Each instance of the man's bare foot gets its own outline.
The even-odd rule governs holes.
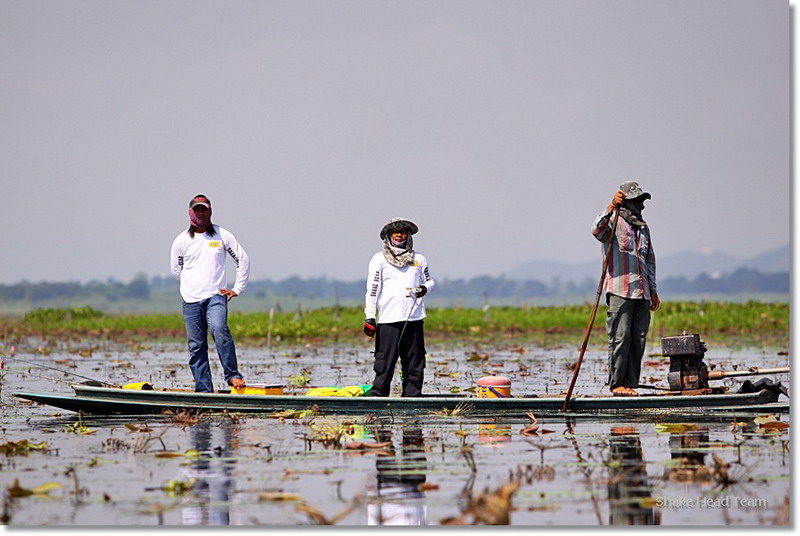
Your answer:
[[[231,386],[234,388],[241,388],[245,387],[246,383],[245,382],[242,378],[234,378],[231,382]]]
[[[612,396],[638,396],[638,392],[628,387],[623,386],[619,386],[611,390]]]

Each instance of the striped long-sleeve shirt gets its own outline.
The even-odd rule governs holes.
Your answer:
[[[656,278],[656,261],[648,226],[641,227],[630,224],[620,216],[618,220],[615,236],[611,237],[612,213],[601,213],[594,221],[592,233],[603,245],[603,254],[608,256],[608,263],[605,290],[607,294],[612,294],[625,298],[642,299],[651,300],[652,294],[657,293]]]

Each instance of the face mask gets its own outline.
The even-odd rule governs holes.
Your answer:
[[[391,264],[398,267],[404,267],[414,258],[413,243],[413,238],[409,235],[407,239],[399,246],[394,243],[389,235],[384,239],[383,250],[384,258]]]
[[[629,223],[641,227],[645,226],[646,224],[642,217],[642,212],[644,208],[644,200],[625,200],[620,210],[620,216]]]
[[[188,212],[189,214],[191,225],[197,228],[203,228],[208,226],[211,222],[211,215],[212,211],[209,207],[206,217],[204,219],[200,219],[197,215],[194,210],[190,208]]]

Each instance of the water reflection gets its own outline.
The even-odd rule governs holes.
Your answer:
[[[235,440],[235,427],[228,422],[213,425],[208,421],[202,420],[190,428],[190,434],[193,446],[200,453],[200,457],[192,462],[186,472],[186,477],[196,479],[192,487],[194,494],[191,504],[182,508],[182,521],[184,525],[230,525],[230,504],[229,497],[233,484],[232,473],[236,462],[231,458],[232,444]]]
[[[660,511],[653,508],[652,489],[649,483],[639,434],[634,427],[620,426],[612,428],[609,438],[609,470],[608,493],[611,525],[660,525]]]
[[[669,441],[672,463],[665,470],[665,478],[671,482],[702,485],[712,482],[712,470],[705,465],[706,453],[700,449],[707,445],[709,441],[709,433],[707,429],[700,428],[696,430],[684,433],[671,433]]]
[[[427,460],[424,448],[424,439],[421,427],[412,424],[408,424],[400,428],[395,428],[395,432],[401,434],[399,450],[394,447],[395,443],[388,450],[388,455],[380,456],[376,459],[377,478],[376,485],[369,490],[367,512],[369,525],[396,525],[419,526],[427,524],[427,508],[425,502],[425,494],[421,487],[426,481]],[[376,432],[378,442],[392,441],[392,429],[381,429]]]
[[[490,446],[501,447],[510,442],[512,433],[510,424],[497,424],[495,419],[488,419],[478,425],[478,440],[480,444]]]

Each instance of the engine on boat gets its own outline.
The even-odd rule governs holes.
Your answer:
[[[674,391],[697,391],[697,394],[703,394],[710,393],[708,368],[703,360],[707,348],[706,344],[698,334],[688,334],[684,331],[682,335],[661,338],[662,356],[670,358],[670,369],[668,375],[669,388]]]

